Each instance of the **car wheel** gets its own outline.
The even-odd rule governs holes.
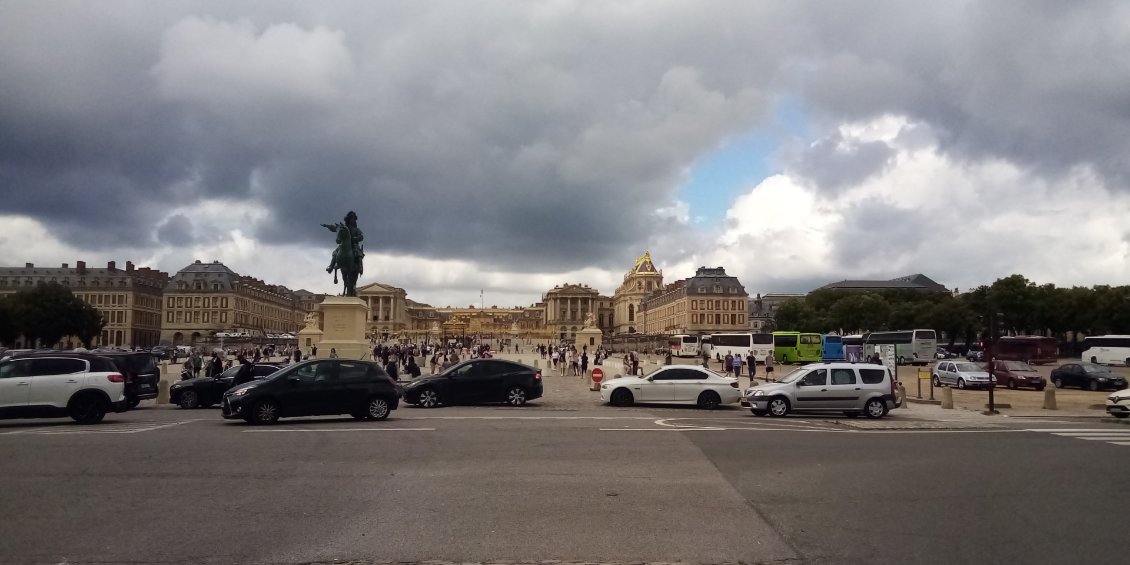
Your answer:
[[[1060,389],[1064,387],[1064,385],[1062,379],[1058,377],[1055,377],[1052,382],[1054,387],[1058,389]]]
[[[387,418],[391,412],[389,402],[384,398],[376,396],[367,401],[365,416],[367,419],[378,420],[383,420]]]
[[[933,387],[938,388],[942,387],[942,384],[938,375],[933,375],[932,379],[932,383]]]
[[[1016,383],[1014,379],[1009,379],[1007,382],[1007,388],[1015,390],[1017,387]]]
[[[864,407],[865,411],[865,415],[869,418],[874,419],[881,418],[887,414],[888,409],[884,401],[877,398],[873,398],[868,400]]]
[[[68,406],[68,415],[76,422],[80,424],[95,424],[101,421],[104,417],[107,409],[106,402],[101,398],[93,394],[84,394],[73,399]]]
[[[698,396],[697,403],[698,407],[703,409],[712,410],[716,408],[721,404],[721,400],[718,394],[713,391],[704,391]]]
[[[195,391],[190,389],[182,392],[179,398],[179,406],[184,409],[191,409],[199,407],[199,400],[198,393]]]
[[[768,414],[768,410],[751,409],[751,413],[756,416],[765,416]]]
[[[507,390],[505,398],[505,403],[511,406],[520,406],[524,405],[527,399],[527,394],[524,388],[518,386],[514,386]]]
[[[269,398],[258,402],[252,407],[252,423],[262,425],[268,425],[277,422],[279,415],[279,409],[277,403]]]
[[[785,416],[789,413],[790,407],[788,400],[783,397],[775,397],[769,401],[769,405],[768,406],[770,415],[776,417],[781,417]]]
[[[624,388],[617,389],[611,394],[609,403],[613,406],[622,407],[630,406],[633,404],[634,400],[633,394],[628,390]]]
[[[440,399],[438,392],[435,389],[427,388],[420,392],[417,398],[416,405],[425,408],[433,408],[439,405]]]
[[[1098,391],[1100,387],[1099,388],[1099,384],[1097,380],[1090,380],[1087,385],[1087,389],[1091,391]]]
[[[966,389],[966,384],[963,378],[959,378],[957,383],[957,387],[960,389]]]
[[[129,409],[135,409],[140,403],[141,399],[136,397],[127,397],[128,404]]]

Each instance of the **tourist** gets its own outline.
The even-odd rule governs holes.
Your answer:
[[[773,373],[774,369],[773,365],[774,361],[772,354],[766,354],[764,365],[765,363],[766,381],[773,381]]]
[[[331,347],[330,353],[329,356],[330,359],[337,359],[338,355],[336,351],[336,348]]]
[[[742,356],[739,354],[734,354],[732,358],[732,367],[734,374],[735,378],[740,378],[742,369]]]
[[[421,371],[416,362],[414,356],[409,355],[407,359],[406,369],[405,370],[408,375],[413,379],[417,378],[421,375]]]
[[[746,357],[746,361],[751,384],[755,381],[756,373],[756,359],[751,350]]]

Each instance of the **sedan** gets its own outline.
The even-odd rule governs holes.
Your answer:
[[[636,402],[649,403],[691,404],[707,409],[713,409],[723,404],[739,403],[741,396],[737,380],[733,377],[723,376],[710,370],[695,366],[664,366],[643,377],[624,377],[602,382],[600,392],[601,400],[615,406],[629,406]]]
[[[1025,388],[1033,388],[1038,391],[1044,390],[1047,380],[1028,364],[1020,361],[994,361],[991,372],[997,383],[1010,389]]]
[[[1108,396],[1105,407],[1106,412],[1117,418],[1125,418],[1130,416],[1130,390],[1123,390],[1114,393]]]
[[[952,385],[960,389],[973,388],[985,388],[991,385],[992,379],[986,368],[979,364],[968,362],[941,361],[935,365],[933,377],[933,386],[938,387],[945,385]]]
[[[404,387],[404,401],[426,409],[442,405],[496,403],[500,402],[513,406],[520,406],[531,400],[541,397],[543,393],[542,377],[539,369],[515,362],[497,359],[473,359],[455,365],[437,375],[415,379]]]
[[[224,393],[235,384],[235,377],[243,366],[235,365],[216,376],[195,378],[177,382],[170,387],[170,402],[186,409],[201,407],[206,408],[221,402]],[[279,366],[275,364],[261,363],[251,365],[251,380],[261,379],[279,370]]]
[[[1069,363],[1053,369],[1051,373],[1051,380],[1056,388],[1063,388],[1067,386],[1074,386],[1094,391],[1110,389],[1118,390],[1127,389],[1127,382],[1125,378],[1112,372],[1109,368],[1099,365],[1088,363]]]

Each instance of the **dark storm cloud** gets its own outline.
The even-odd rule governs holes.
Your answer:
[[[555,3],[303,3],[202,1],[178,3],[124,2],[107,11],[96,5],[49,2],[7,4],[0,28],[0,212],[24,214],[62,227],[58,235],[76,247],[111,247],[185,236],[180,221],[161,224],[172,211],[205,198],[253,202],[270,214],[255,235],[266,243],[324,241],[327,233],[316,224],[339,220],[351,208],[360,214],[368,249],[438,258],[459,258],[510,270],[572,269],[587,265],[621,269],[624,257],[671,232],[670,222],[656,222],[654,210],[670,206],[685,169],[729,136],[746,133],[760,123],[768,99],[801,87],[811,119],[831,123],[903,112],[937,132],[945,150],[969,160],[1003,156],[1052,174],[1083,163],[1112,178],[1129,176],[1127,9],[1115,2],[867,3]],[[840,153],[827,140],[802,156],[796,166],[819,185],[831,187],[859,180],[881,168],[889,156],[882,147],[865,143]]]
[[[177,214],[172,216],[157,228],[157,239],[161,242],[166,243],[175,247],[180,247],[192,244],[195,240],[194,228],[190,219],[182,214]]]

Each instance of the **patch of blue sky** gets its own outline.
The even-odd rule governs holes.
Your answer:
[[[777,151],[789,140],[804,135],[808,124],[798,100],[789,98],[776,103],[767,124],[755,130],[728,139],[716,150],[699,158],[692,166],[687,182],[680,188],[678,198],[688,204],[691,223],[714,222],[724,217],[727,208],[739,194],[780,171],[774,170],[773,158]]]

